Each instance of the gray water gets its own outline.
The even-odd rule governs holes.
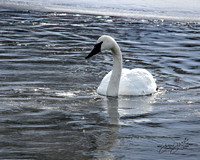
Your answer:
[[[61,12],[50,12],[22,11],[10,9],[1,9],[0,16],[0,135],[0,159],[102,159],[122,159],[126,160],[133,159],[139,160],[172,159],[197,160],[200,156],[200,131],[199,127],[200,121],[200,41],[200,23],[196,22],[158,19],[138,19],[134,18],[80,14]],[[144,68],[150,71],[157,80],[158,92],[150,96],[107,98],[97,94],[96,89],[104,76],[112,69],[112,56],[106,53],[100,54],[86,61],[85,57],[90,52],[98,37],[106,33],[115,38],[121,48],[123,55],[123,68]]]

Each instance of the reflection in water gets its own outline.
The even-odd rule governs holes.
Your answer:
[[[116,98],[108,97],[106,102],[107,102],[108,115],[109,115],[110,120],[110,124],[117,124],[115,125],[119,124],[119,120],[120,116],[119,118],[118,107],[118,99]]]
[[[151,104],[155,103],[155,99],[157,95],[155,94],[156,95],[146,96],[137,96],[139,97],[129,96],[131,97],[124,96],[116,98],[109,97],[105,98],[107,113],[109,117],[109,122],[111,125],[112,130],[111,134],[107,138],[112,144],[109,150],[112,151],[106,158],[105,156],[102,158],[111,159],[112,159],[111,153],[114,153],[117,149],[117,153],[120,149],[120,145],[124,143],[124,140],[120,135],[124,134],[123,126],[127,126],[126,129],[131,130],[133,131],[132,136],[130,132],[128,133],[128,137],[132,137],[133,138],[130,138],[131,143],[134,139],[134,143],[138,141],[138,137],[142,138],[141,137],[139,132],[138,134],[136,131],[141,129],[134,125],[132,124],[135,123],[140,124],[151,121],[151,119],[149,118],[153,111],[153,107]],[[131,157],[135,156],[134,151],[131,153]],[[131,144],[133,148],[136,145],[132,144]]]
[[[154,110],[151,104],[155,102],[156,94],[155,95],[149,96],[128,97],[119,97],[118,99],[116,98],[110,98],[112,97],[107,98],[106,103],[107,101],[107,110],[110,120],[110,124],[120,124],[127,125],[123,123],[119,120],[128,119],[132,119],[133,122],[137,122],[149,121],[151,120],[143,118],[146,117],[143,115],[147,115]],[[124,122],[127,123],[127,122],[128,121]]]
[[[151,121],[149,120],[144,118],[145,116],[143,115],[148,115],[149,113],[153,111],[152,105],[150,104],[154,103],[155,99],[155,95],[151,95],[153,96],[132,97],[121,97],[117,98],[109,97],[105,98],[105,100],[106,104],[105,104],[109,118],[110,127],[111,131],[110,134],[104,135],[98,135],[98,137],[96,141],[101,141],[101,143],[97,146],[99,146],[98,151],[102,146],[107,151],[111,151],[119,145],[120,141],[118,135],[120,131],[121,125],[126,125],[130,123],[129,120],[132,120],[132,122],[137,123],[147,121]],[[105,154],[101,154],[100,158],[112,159],[114,156],[111,155],[111,153],[107,154],[103,153]],[[105,146],[106,142],[108,141],[106,149]]]
[[[107,109],[107,113],[105,114],[108,114],[109,122],[102,124],[103,126],[103,128],[108,128],[108,130],[106,132],[101,129],[96,135],[92,134],[88,135],[88,133],[86,133],[86,137],[88,138],[88,142],[89,141],[91,146],[93,146],[93,149],[97,151],[96,155],[98,159],[115,159],[111,152],[117,145],[119,141],[118,138],[118,134],[120,127],[119,122],[118,103],[118,99],[114,98],[105,98],[104,102],[107,104],[104,105]]]

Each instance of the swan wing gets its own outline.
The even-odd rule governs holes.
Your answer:
[[[119,91],[119,95],[146,95],[151,94],[155,92],[157,87],[154,79],[150,72],[149,72],[145,69],[139,69],[141,68],[131,70],[124,68],[123,70],[122,68],[122,73],[120,81]],[[103,79],[100,84],[96,92],[102,95],[106,95],[107,89],[110,79],[112,72],[111,70]]]
[[[147,69],[143,69],[137,68],[139,69],[133,69],[131,70],[127,69],[123,69],[120,81],[119,95],[146,95],[151,94],[155,92],[157,87],[155,81],[155,80],[151,74],[151,73],[146,70]]]

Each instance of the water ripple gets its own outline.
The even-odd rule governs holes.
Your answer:
[[[199,53],[199,31],[200,27],[199,23],[182,22],[159,19],[138,19],[127,17],[121,17],[49,12],[17,11],[7,10],[0,13],[1,36],[0,41],[0,135],[0,154],[3,159],[23,159],[64,159],[73,157],[77,159],[107,159],[122,156],[129,157],[133,152],[137,159],[148,159],[152,157],[159,159],[163,159],[162,155],[152,151],[152,139],[159,141],[160,139],[166,143],[170,137],[187,137],[192,142],[199,143],[198,133],[199,105],[200,76],[199,67],[200,58]],[[98,55],[89,60],[85,60],[85,56],[90,52],[98,37],[103,34],[108,34],[114,37],[120,45],[123,55],[123,67],[128,68],[146,68],[155,76],[158,87],[158,93],[152,96],[136,97],[122,97],[112,100],[96,95],[96,89],[104,75],[112,69],[112,57],[107,52]],[[184,151],[185,154],[193,154],[193,157],[199,157],[199,145]],[[144,153],[148,154],[148,158],[143,157]],[[188,159],[180,154],[181,159]],[[174,155],[169,155],[172,160]]]

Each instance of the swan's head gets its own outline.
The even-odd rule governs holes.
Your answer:
[[[97,44],[96,44],[91,52],[86,58],[86,59],[92,57],[93,55],[97,55],[96,54],[101,52],[105,50],[112,50],[114,46],[119,46],[115,43],[117,42],[111,37],[106,35],[101,36],[97,41]]]

